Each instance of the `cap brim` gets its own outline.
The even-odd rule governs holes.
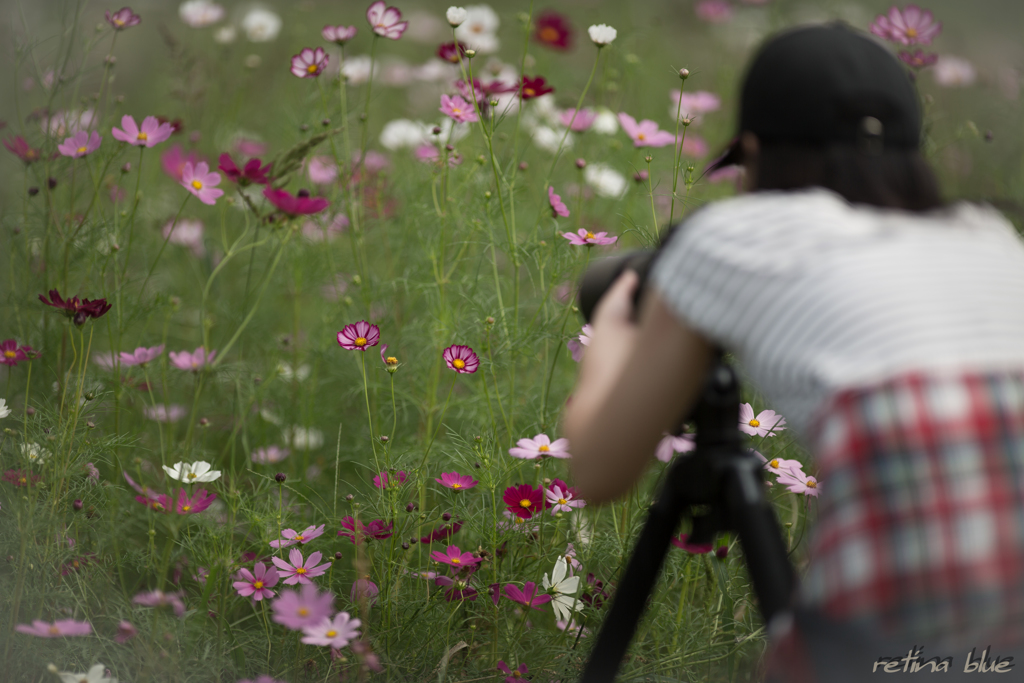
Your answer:
[[[738,135],[730,142],[726,148],[716,159],[712,160],[704,170],[704,175],[729,166],[738,165],[743,163],[742,147]]]

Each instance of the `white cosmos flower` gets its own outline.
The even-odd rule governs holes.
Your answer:
[[[278,15],[268,9],[257,8],[248,12],[242,20],[241,26],[250,42],[268,42],[274,40],[278,35],[282,26],[282,20]]]
[[[193,28],[200,28],[208,26],[217,22],[224,18],[225,14],[224,7],[208,0],[189,0],[179,6],[179,16],[184,23]]]
[[[21,451],[31,464],[42,464],[50,456],[50,452],[46,449],[42,447],[37,443],[33,442],[21,445]]]
[[[321,447],[324,442],[324,437],[322,432],[314,428],[306,428],[299,426],[294,426],[283,430],[283,439],[287,446],[299,450],[315,450]]]
[[[591,39],[599,48],[609,44],[614,41],[617,36],[616,28],[603,24],[598,25],[593,25],[588,28],[588,32]]]
[[[557,619],[568,621],[572,620],[572,612],[582,610],[582,602],[573,597],[578,590],[580,577],[576,576],[567,577],[568,565],[563,555],[556,561],[550,580],[545,572],[542,584],[544,588],[552,597],[552,606],[556,615]]]
[[[490,54],[498,51],[500,43],[495,33],[500,26],[500,19],[494,10],[488,5],[473,5],[465,8],[466,18],[455,31],[455,37],[469,48],[483,54]]]
[[[452,27],[458,27],[468,19],[468,13],[466,9],[461,7],[452,6],[447,9],[446,16],[449,23]]]
[[[81,673],[59,672],[58,675],[61,679],[62,683],[117,683],[117,679],[104,676],[106,666],[101,663],[97,663],[86,673]]]
[[[0,419],[7,417],[11,414],[11,410],[6,404],[6,400],[1,398],[0,399]]]
[[[221,477],[222,471],[213,470],[210,463],[203,461],[198,461],[190,464],[182,462],[176,463],[173,468],[165,466],[161,467],[171,478],[186,483],[202,483],[211,482]]]
[[[310,366],[306,364],[300,365],[297,369],[293,369],[289,363],[282,361],[279,362],[276,370],[278,375],[284,380],[289,381],[296,379],[301,382],[308,378],[311,372]]]
[[[355,56],[347,57],[341,65],[340,72],[347,80],[348,84],[357,85],[367,82],[370,78],[371,72],[371,65],[375,74],[380,70],[378,64],[372,64],[371,58],[367,55],[357,55]]]
[[[616,114],[607,108],[599,108],[597,117],[591,127],[592,131],[600,134],[611,135],[617,133],[619,126]]]
[[[560,132],[547,126],[539,126],[533,130],[533,142],[540,148],[552,154],[557,153],[561,144],[562,149],[570,149],[573,145],[572,135],[565,136],[564,132]],[[564,143],[561,142],[564,135],[565,137]]]
[[[381,144],[387,149],[392,151],[403,148],[413,148],[430,141],[431,135],[431,128],[421,121],[414,121],[407,119],[395,119],[385,124],[379,139]]]
[[[976,70],[970,62],[965,59],[950,55],[941,55],[933,68],[933,76],[938,84],[945,87],[964,87],[972,85],[976,81],[977,75]]]
[[[607,165],[599,163],[588,164],[584,171],[584,179],[587,184],[593,187],[598,194],[605,197],[619,198],[624,194],[627,188],[627,182],[624,176]]]
[[[235,42],[237,35],[237,31],[234,25],[227,25],[218,29],[214,34],[214,41],[221,44],[229,44]]]

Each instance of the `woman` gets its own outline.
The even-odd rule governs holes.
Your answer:
[[[1024,247],[1010,224],[993,209],[965,204],[942,206],[933,174],[920,156],[921,118],[916,91],[900,63],[871,39],[839,24],[791,30],[766,42],[748,71],[742,91],[739,136],[723,161],[744,165],[748,193],[698,210],[676,231],[652,268],[649,287],[635,317],[631,300],[639,279],[630,271],[619,278],[596,309],[577,387],[565,417],[565,433],[573,445],[573,472],[582,497],[598,503],[622,496],[642,474],[658,441],[694,406],[716,347],[733,351],[745,373],[814,455],[821,488],[809,564],[796,598],[798,612],[890,645],[871,659],[930,644],[924,657],[953,655],[957,670],[966,664],[962,644],[1012,648],[1024,641]],[[815,668],[804,665],[808,641],[829,629],[800,630],[775,624],[774,673],[792,681]]]

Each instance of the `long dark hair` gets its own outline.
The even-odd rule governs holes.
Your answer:
[[[937,179],[933,171],[918,150],[895,149],[872,154],[848,144],[835,144],[823,147],[814,147],[789,144],[765,144],[759,151],[756,186],[758,190],[793,190],[815,186],[820,186],[838,193],[850,202],[918,212],[928,211],[943,206]]]

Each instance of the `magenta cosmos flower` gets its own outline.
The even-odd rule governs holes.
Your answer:
[[[685,533],[671,539],[671,543],[675,546],[683,549],[692,554],[704,554],[714,551],[714,543],[700,544],[689,543],[689,535]]]
[[[730,4],[725,0],[703,0],[695,5],[695,12],[698,18],[709,23],[720,23],[727,22],[732,16],[733,10]]]
[[[259,464],[271,464],[279,462],[287,458],[291,454],[288,449],[281,448],[275,445],[258,449],[252,452],[251,457],[252,462]]]
[[[562,236],[569,240],[572,245],[581,246],[592,246],[596,245],[601,246],[612,244],[617,241],[617,236],[613,237],[608,237],[605,231],[594,233],[580,227],[576,234],[565,232]]]
[[[528,668],[526,664],[520,664],[518,668],[513,671],[508,666],[503,660],[499,660],[497,670],[506,675],[505,683],[517,683],[521,680],[525,680],[525,676],[528,672]]]
[[[299,191],[298,195],[294,196],[284,190],[277,190],[267,187],[263,192],[264,196],[276,207],[281,211],[291,216],[316,214],[326,209],[329,204],[328,200],[320,197],[314,198],[310,197],[308,193],[303,190]]]
[[[478,357],[469,346],[462,345],[453,345],[443,350],[443,357],[449,369],[452,369],[461,374],[470,374],[475,372],[479,365],[479,361]]]
[[[132,366],[141,365],[143,366],[159,357],[165,349],[165,345],[161,345],[149,348],[143,347],[138,347],[132,353],[124,352],[120,353],[121,366]]]
[[[276,540],[270,542],[270,546],[276,548],[282,548],[297,544],[305,544],[318,537],[324,533],[325,525],[317,526],[310,526],[300,532],[290,529],[284,529],[281,533],[284,540]]]
[[[298,54],[293,56],[291,60],[291,71],[293,75],[302,78],[310,78],[319,76],[327,66],[329,61],[329,55],[320,47],[314,48],[305,48]]]
[[[87,622],[82,622],[71,619],[59,620],[52,623],[45,622],[41,620],[34,620],[31,625],[19,624],[14,627],[16,631],[22,633],[39,637],[49,638],[79,636],[91,635],[92,631],[91,625]]]
[[[6,148],[20,159],[27,165],[39,160],[41,156],[40,150],[31,147],[25,139],[21,136],[16,136],[12,138],[5,139],[3,143]]]
[[[919,49],[912,53],[908,51],[900,51],[898,55],[899,59],[913,68],[919,69],[934,65],[938,60],[938,55],[934,53],[926,53]]]
[[[207,162],[200,162],[194,165],[186,161],[182,171],[181,185],[194,195],[203,203],[207,205],[214,205],[216,199],[224,194],[223,190],[215,188],[221,181],[220,173],[210,172]]]
[[[350,598],[351,602],[368,601],[371,606],[376,603],[376,599],[379,594],[379,589],[377,585],[367,577],[358,579],[353,584],[350,591]]]
[[[476,558],[469,552],[463,552],[456,546],[452,545],[447,547],[444,552],[434,551],[431,554],[432,559],[438,562],[444,563],[458,568],[475,565],[481,561],[480,558]]]
[[[320,593],[314,584],[310,583],[302,586],[298,592],[291,590],[284,590],[281,594],[271,605],[273,612],[273,621],[293,630],[299,630],[304,627],[314,625],[331,615],[333,611],[334,595],[329,592]]]
[[[537,585],[533,582],[526,582],[522,590],[511,584],[505,585],[503,589],[506,596],[513,601],[528,607],[540,610],[541,606],[551,601],[552,596],[548,595],[537,595]]]
[[[639,123],[632,117],[625,113],[618,113],[618,119],[623,129],[633,141],[635,147],[661,147],[674,144],[676,139],[673,133],[659,130],[658,124],[651,120],[643,120]]]
[[[446,576],[438,576],[435,580],[435,585],[448,587],[448,589],[445,593],[446,600],[450,602],[454,601],[467,599],[475,602],[478,592],[475,588],[471,586],[468,579],[460,578],[454,578]]]
[[[586,501],[576,498],[573,491],[570,491],[568,488],[552,485],[551,488],[545,490],[546,503],[550,506],[552,515],[561,512],[570,512],[575,508],[586,507]]]
[[[335,43],[339,45],[343,45],[348,41],[355,37],[357,30],[355,26],[335,26],[325,25],[322,31],[322,36],[326,41]]]
[[[180,617],[184,615],[186,609],[182,600],[183,594],[181,591],[170,593],[166,593],[160,590],[147,591],[135,595],[132,601],[133,603],[149,607],[171,607],[176,616]]]
[[[503,495],[503,500],[512,514],[523,519],[530,519],[534,512],[543,508],[543,493],[541,488],[535,489],[527,483],[507,488]]]
[[[399,40],[409,24],[403,21],[401,11],[394,7],[387,7],[384,0],[379,0],[370,5],[366,13],[367,20],[376,35],[394,40]]]
[[[337,649],[344,647],[360,636],[358,628],[361,624],[360,619],[354,619],[346,612],[340,612],[332,618],[324,617],[318,624],[303,627],[302,631],[304,635],[301,639],[303,643],[314,645],[327,646]]]
[[[116,30],[121,30],[138,25],[141,21],[141,17],[137,15],[128,7],[124,7],[113,13],[108,11],[105,13],[106,21]]]
[[[269,590],[279,582],[279,576],[276,569],[272,567],[268,568],[261,562],[257,562],[252,572],[245,568],[239,570],[239,581],[234,582],[233,586],[240,596],[247,597],[252,596],[253,601],[259,601],[265,598],[273,598],[276,592]]]
[[[549,203],[552,209],[552,217],[567,217],[571,214],[559,195],[555,194],[553,186],[549,186],[548,193]]]
[[[176,513],[181,514],[196,514],[205,511],[212,503],[216,499],[217,495],[208,493],[205,489],[198,489],[190,498],[184,489],[180,489],[177,501]]]
[[[440,478],[434,480],[446,487],[457,491],[472,488],[476,486],[479,482],[468,475],[462,475],[456,472],[442,473]]]
[[[57,289],[53,289],[48,292],[50,299],[48,300],[44,295],[39,295],[39,299],[45,304],[58,309],[62,311],[66,317],[71,318],[76,326],[81,326],[90,318],[98,318],[104,315],[113,306],[104,299],[91,300],[87,299],[80,300],[76,297],[71,297],[65,300],[60,295]]]
[[[138,146],[152,147],[170,138],[174,127],[169,123],[160,123],[155,116],[146,116],[140,128],[132,116],[126,115],[121,119],[122,129],[112,128],[112,136],[117,140]]]
[[[561,438],[552,442],[546,434],[538,434],[532,439],[525,438],[518,441],[517,446],[509,450],[509,454],[514,457],[524,459],[536,459],[543,456],[564,459],[572,457],[566,450],[569,444],[567,439]]]
[[[161,154],[161,167],[166,174],[181,184],[183,171],[186,163],[192,163],[194,166],[205,159],[195,150],[189,150],[187,154],[183,151],[180,145],[175,144]]]
[[[337,333],[337,341],[345,350],[359,350],[363,351],[378,344],[380,339],[380,331],[378,326],[370,324],[365,321],[356,322],[358,323],[346,325],[343,330]]]
[[[64,156],[72,158],[79,158],[95,152],[100,145],[102,138],[95,130],[91,134],[85,131],[79,131],[74,136],[66,138],[63,144],[58,145],[58,151]]]
[[[204,347],[200,346],[192,354],[186,351],[178,352],[170,352],[169,357],[173,365],[179,369],[197,372],[205,366],[213,361],[216,354],[216,350],[210,352],[206,355]]]
[[[397,481],[388,477],[388,472],[382,470],[378,475],[373,477],[373,483],[375,487],[379,489],[386,488],[390,486],[395,487],[401,486],[405,481],[407,477],[407,473],[404,471],[398,471],[396,474]]]
[[[773,435],[777,432],[785,429],[786,419],[771,410],[765,410],[755,415],[751,405],[745,403],[740,405],[739,416],[739,429],[752,436],[762,436]]]
[[[476,122],[478,118],[473,106],[458,95],[451,97],[442,93],[440,111],[451,118],[457,123]]]
[[[380,519],[372,521],[368,524],[360,522],[356,522],[352,516],[342,517],[341,524],[343,529],[338,531],[338,535],[347,537],[351,541],[356,544],[361,543],[363,539],[368,538],[379,540],[383,540],[388,538],[392,535],[393,523],[386,523]]]
[[[218,168],[227,175],[229,179],[243,186],[254,184],[267,185],[271,179],[268,175],[272,167],[272,163],[261,167],[261,162],[259,158],[250,159],[240,171],[230,154],[224,153],[219,158]]]
[[[274,557],[272,561],[279,571],[279,575],[284,577],[283,584],[290,585],[311,583],[310,579],[323,575],[330,566],[330,561],[320,565],[316,565],[322,558],[322,552],[314,551],[304,560],[301,550],[293,549],[289,552],[289,561]]]
[[[0,364],[11,366],[16,366],[18,362],[26,360],[27,356],[25,350],[31,347],[21,347],[14,339],[10,339],[0,342]]]
[[[923,10],[914,4],[910,4],[903,10],[893,6],[886,15],[879,15],[870,26],[870,31],[874,34],[886,39],[905,45],[928,44],[941,32],[942,26],[941,22],[935,22],[932,12],[928,10]]]

